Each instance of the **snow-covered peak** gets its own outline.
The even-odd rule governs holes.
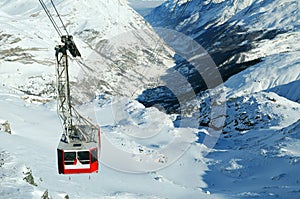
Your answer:
[[[257,1],[253,0],[247,0],[243,1],[239,0],[230,0],[226,1],[222,0],[207,0],[205,1],[192,0],[188,1],[168,1],[156,9],[146,17],[150,22],[156,26],[166,25],[169,27],[176,27],[177,30],[182,30],[187,28],[191,28],[192,25],[207,29],[212,26],[218,26],[229,22],[233,23],[237,21],[239,25],[255,29],[264,29],[287,28],[293,26],[297,27],[299,23],[299,14],[298,10],[299,6],[299,1],[295,0],[273,0],[275,1],[261,0]],[[199,16],[199,20],[190,20],[197,12]],[[185,13],[179,13],[185,9]],[[172,23],[168,24],[169,19]],[[177,24],[173,23],[177,20]],[[170,12],[170,15],[166,14]]]

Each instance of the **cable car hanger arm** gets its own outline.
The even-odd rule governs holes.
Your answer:
[[[69,50],[71,54],[73,57],[77,57],[77,56],[81,57],[81,55],[77,47],[74,42],[73,37],[74,36],[69,35],[69,34],[64,23],[63,22],[60,15],[57,10],[55,5],[52,0],[51,1],[51,3],[63,27],[65,32],[66,32],[66,35],[63,35],[59,27],[55,21],[46,5],[43,0],[39,0],[40,3],[48,17],[56,31],[61,38],[61,42],[65,44],[65,46],[64,46],[66,49],[63,49],[62,45],[60,51],[64,53],[66,53],[66,51],[64,50]]]

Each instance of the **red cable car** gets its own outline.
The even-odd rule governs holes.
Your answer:
[[[94,172],[98,173],[99,168],[98,164],[99,158],[99,150],[100,148],[98,143],[96,142],[89,142],[91,143],[80,141],[75,141],[68,143],[65,142],[61,140],[58,147],[57,151],[58,159],[58,170],[59,174],[69,174],[90,173],[94,173]],[[100,131],[98,128],[98,141],[100,141]]]
[[[74,58],[81,57],[80,53],[74,42],[73,37],[69,34],[52,0],[50,0],[64,28],[66,35],[63,35],[43,0],[39,0],[39,1],[46,13],[55,29],[61,38],[62,45],[58,45],[55,49],[55,53],[57,64],[56,70],[57,82],[57,94],[58,114],[62,122],[63,129],[63,135],[57,148],[58,166],[58,170],[59,174],[70,174],[89,173],[98,172],[99,168],[100,144],[100,129],[82,116],[75,110],[71,103],[68,62],[68,51]]]
[[[74,42],[73,41],[73,36],[68,35],[62,36],[61,40],[64,45],[59,45],[56,47],[57,69],[57,91],[58,113],[61,120],[64,131],[57,149],[58,156],[58,170],[59,174],[70,174],[89,173],[98,172],[99,167],[98,166],[100,150],[100,129],[78,113],[75,108],[71,105],[70,86],[69,82],[68,59],[67,51],[70,51],[73,57],[81,56]]]

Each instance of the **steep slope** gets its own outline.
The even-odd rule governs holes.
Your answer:
[[[299,54],[300,56],[299,50],[295,52],[283,53],[270,56],[266,57],[261,63],[253,66],[249,68],[235,76],[231,77],[228,81],[225,82],[225,87],[227,87],[228,97],[242,96],[242,95],[254,93],[262,91],[269,91],[274,92],[295,102],[299,102],[299,90],[294,88],[299,84],[300,73]]]
[[[238,0],[222,1],[198,1],[193,0],[189,1],[168,1],[161,6],[155,9],[151,14],[145,18],[156,27],[160,27],[171,28],[184,33],[190,36],[200,43],[203,47],[209,51],[213,50],[213,52],[219,49],[224,51],[225,43],[230,44],[227,48],[231,48],[235,46],[236,50],[249,51],[246,48],[246,42],[254,46],[256,51],[260,50],[267,55],[286,51],[290,52],[299,49],[298,45],[291,41],[299,34],[299,13],[297,12],[299,7],[299,2],[294,0],[276,1],[256,1],[250,0],[242,1]],[[280,47],[280,49],[274,49],[270,48],[267,53],[263,47],[266,42],[269,42],[268,48],[271,45]],[[256,59],[259,56],[254,55],[244,61]],[[277,45],[283,43],[287,45]],[[233,39],[226,41],[229,38]],[[260,48],[257,48],[258,44]]]
[[[280,1],[240,1],[236,0],[226,1],[190,1],[168,1],[153,11],[147,18],[154,25],[172,28],[185,34],[204,47],[215,62],[225,82],[214,90],[226,95],[227,113],[223,133],[236,132],[255,128],[256,124],[265,128],[269,126],[275,126],[278,124],[270,124],[271,118],[282,119],[276,112],[287,103],[299,102],[299,85],[300,71],[299,52],[300,46],[296,38],[300,35],[299,26],[300,22],[299,5],[299,1],[290,0]],[[202,67],[195,71],[191,61],[177,58],[176,70],[186,77],[196,93],[207,88],[206,82],[202,80],[199,74],[204,75]],[[206,97],[210,92],[199,93],[200,99],[204,101],[200,104],[200,125],[206,126],[210,123],[211,101],[210,97]],[[161,98],[154,97],[153,93],[161,94],[161,88],[147,90],[139,99],[144,103],[143,99],[150,100],[154,104],[167,96],[172,99],[166,106],[172,108],[176,102],[176,96],[164,93]],[[263,108],[254,106],[268,104],[268,99],[278,100],[277,97],[261,97],[265,95],[271,96],[275,93],[286,98],[286,102],[271,110],[264,112]],[[296,111],[293,115],[283,117],[290,118],[291,124],[300,118]],[[264,113],[269,112],[273,116],[264,120]],[[293,104],[292,109],[296,108],[298,104]],[[166,20],[165,16],[170,16]]]
[[[200,104],[198,113],[194,112],[194,117],[199,122],[200,128],[211,129],[209,124],[213,121],[212,100],[211,91],[222,93],[227,97],[223,101],[226,105],[226,118],[222,127],[222,132],[212,152],[207,155],[209,170],[203,177],[208,186],[204,189],[212,193],[218,193],[228,198],[299,198],[299,179],[297,173],[299,165],[299,121],[300,117],[299,106],[299,82],[300,74],[299,43],[296,38],[300,35],[299,26],[300,22],[299,7],[299,1],[288,0],[284,1],[254,1],[250,0],[244,1],[233,0],[227,1],[220,0],[202,1],[186,1],[169,1],[153,11],[147,18],[153,25],[169,28],[179,31],[191,37],[205,48],[213,58],[224,80],[223,84],[214,89],[199,93]],[[204,84],[198,84],[192,70],[193,66],[185,60],[178,58],[177,63],[177,69],[188,78],[191,85],[196,84],[195,91],[200,91],[207,88]],[[199,142],[204,144],[207,137],[213,138],[215,134],[198,133]],[[160,93],[159,88],[145,92],[144,98],[148,97],[147,93]],[[161,99],[154,97],[150,99],[155,103]],[[174,108],[174,99],[171,104]],[[165,16],[170,16],[166,20]]]
[[[286,75],[292,79],[286,78],[285,84],[298,80],[297,74],[298,64],[297,56],[293,52],[298,52],[300,48],[299,42],[295,42],[300,34],[299,27],[300,21],[299,6],[299,1],[294,0],[276,1],[266,1],[268,0],[256,1],[251,0],[243,1],[236,0],[224,1],[200,1],[193,0],[189,1],[168,1],[151,12],[146,18],[153,26],[173,29],[182,33],[192,38],[206,49],[216,64],[224,81],[247,68],[261,62],[265,62],[265,58],[270,56],[269,60],[273,59],[275,60],[284,59],[293,60],[294,65],[290,67],[290,70],[285,71]],[[178,59],[176,69],[179,71],[191,70],[187,73],[183,73],[188,79],[196,92],[207,89],[205,83],[198,80],[203,78],[192,70],[193,66],[186,60]],[[272,67],[279,68],[280,64],[274,61]],[[259,77],[257,75],[257,81],[263,81],[259,78],[264,78],[262,72]],[[160,35],[166,39],[166,35]]]
[[[91,100],[98,92],[105,92],[129,96],[139,92],[145,87],[156,82],[157,77],[164,73],[173,63],[172,56],[173,52],[167,47],[163,48],[164,53],[157,56],[155,61],[151,55],[156,54],[155,46],[159,39],[150,26],[134,11],[127,5],[127,1],[101,1],[95,0],[91,1],[54,1],[66,25],[68,32],[75,36],[75,40],[83,56],[84,67],[73,60],[70,62],[71,78],[74,83],[74,101],[82,102]],[[33,91],[31,87],[33,81],[41,84],[44,91],[51,84],[53,88],[55,58],[53,48],[58,44],[60,39],[51,24],[38,2],[32,0],[27,2],[19,1],[1,1],[0,5],[1,25],[0,41],[1,75],[6,87],[12,87],[37,95],[43,95],[40,90]],[[49,1],[45,1],[49,8],[57,23],[61,26]],[[19,79],[13,86],[9,83],[12,76]],[[28,70],[32,71],[29,76],[21,76]],[[52,95],[53,89],[49,89],[47,96]]]

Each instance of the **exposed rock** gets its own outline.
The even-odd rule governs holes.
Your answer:
[[[23,172],[23,173],[25,177],[22,179],[24,180],[30,184],[34,186],[38,186],[37,185],[34,181],[34,176],[33,178],[32,172],[30,168],[26,167],[24,171]]]
[[[48,191],[47,189],[41,197],[41,199],[51,199],[49,196]]]
[[[10,123],[7,121],[0,120],[0,131],[3,131],[8,133],[11,134],[11,132],[12,132],[10,127]]]

